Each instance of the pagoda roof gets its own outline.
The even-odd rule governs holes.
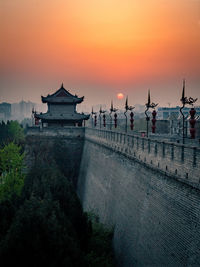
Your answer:
[[[50,95],[45,96],[47,97],[41,96],[41,98],[43,103],[62,103],[75,104],[83,102],[84,96],[79,98],[77,95],[72,95],[69,91],[64,88],[63,83],[60,88],[54,93]]]
[[[73,121],[88,120],[90,115],[86,115],[82,113],[83,114],[77,113],[71,113],[73,114],[69,113],[57,114],[52,114],[48,112],[47,113],[43,113],[37,114],[37,113],[34,115],[36,119],[37,118],[42,120],[46,120],[48,121],[53,120],[64,121],[68,120],[66,121]]]

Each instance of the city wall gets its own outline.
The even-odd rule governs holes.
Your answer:
[[[199,190],[200,168],[200,152],[199,148],[164,142],[114,132],[87,128],[85,134],[85,141],[78,183],[78,193],[85,210],[92,210],[99,215],[101,221],[107,225],[114,228],[114,238],[113,243],[117,260],[120,266],[200,266],[200,197]]]
[[[28,129],[26,150],[29,166],[38,158],[46,157],[55,141],[59,140],[64,141],[65,146],[62,150],[66,156],[66,170],[70,170],[74,177],[78,177],[78,181],[74,181],[81,201],[85,211],[93,211],[99,215],[100,221],[113,228],[114,232],[113,244],[117,261],[120,266],[130,267],[135,266],[182,266],[200,266],[200,188],[200,148],[150,139],[109,131],[77,127],[55,128],[38,128],[34,127]],[[38,148],[41,153],[37,154]]]

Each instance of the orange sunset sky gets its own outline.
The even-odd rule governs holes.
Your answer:
[[[166,106],[170,103],[174,105],[179,104],[182,87],[182,79],[186,77],[186,95],[200,98],[200,0],[76,0],[0,0],[0,102],[4,101],[13,102],[23,100],[30,100],[40,103],[40,96],[52,93],[59,88],[61,83],[72,93],[76,93],[80,96],[85,95],[85,105],[109,104],[111,99],[120,104],[116,97],[119,92],[129,96],[129,104],[145,104],[147,96],[147,90],[151,89],[152,100]]]

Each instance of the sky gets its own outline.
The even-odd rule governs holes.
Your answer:
[[[41,95],[53,94],[64,82],[64,87],[74,94],[85,97],[84,104],[90,106],[100,104],[105,104],[109,106],[112,98],[116,106],[124,106],[124,99],[119,101],[116,96],[118,92],[128,96],[130,105],[147,103],[147,89],[151,90],[152,101],[157,103],[161,106],[174,106],[180,104],[183,77],[186,79],[186,95],[199,98],[197,105],[200,103],[200,0],[97,0],[0,0],[0,101],[14,102],[22,100],[41,103]]]

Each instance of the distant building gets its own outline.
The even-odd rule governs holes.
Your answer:
[[[33,103],[29,101],[27,102],[22,100],[22,101],[18,102],[20,103],[15,103],[11,104],[11,109],[12,119],[15,120],[21,121],[25,118],[31,118],[32,110],[35,106],[35,103]]]
[[[83,121],[89,119],[89,115],[88,115],[77,113],[76,109],[76,105],[81,103],[83,101],[84,97],[80,97],[80,99],[77,95],[73,95],[63,87],[63,83],[60,89],[59,89],[53,94],[46,97],[41,97],[43,103],[47,103],[48,107],[48,109],[46,113],[35,113],[34,115],[36,120],[36,124],[38,124],[39,120],[44,124],[49,127],[62,126],[82,126]]]
[[[162,120],[169,119],[177,119],[181,116],[180,111],[180,107],[178,106],[174,107],[158,107],[157,118]],[[183,110],[183,115],[184,113],[185,117],[189,116],[189,112],[191,108],[192,107],[185,107]],[[200,107],[195,107],[196,112],[196,116],[200,116]]]
[[[26,102],[26,101],[23,100],[17,103],[12,103],[11,106],[11,120],[19,120],[17,121],[22,122],[23,120],[28,118],[29,120],[32,116],[32,111],[33,109],[39,111],[45,111],[44,105],[31,102],[31,101]]]
[[[5,121],[10,120],[11,116],[11,104],[4,102],[0,104],[0,121],[2,121],[7,122]]]

